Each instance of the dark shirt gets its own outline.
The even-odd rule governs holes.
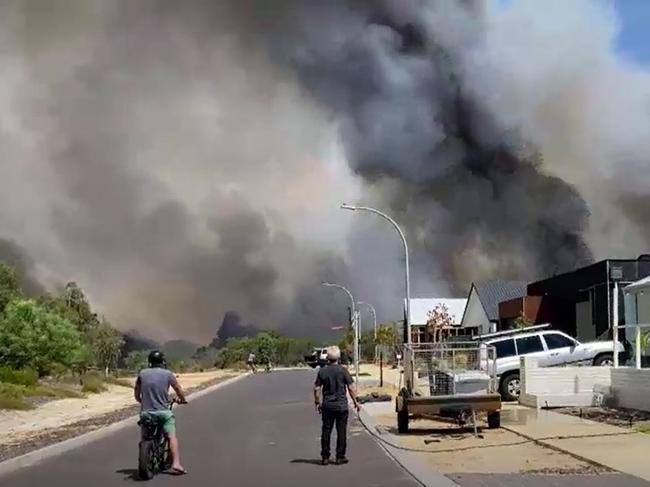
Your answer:
[[[327,410],[336,411],[344,411],[348,409],[347,392],[347,387],[353,383],[352,377],[346,368],[337,364],[328,364],[319,370],[315,383],[315,387],[322,387],[322,408]]]

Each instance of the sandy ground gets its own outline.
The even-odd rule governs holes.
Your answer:
[[[89,395],[85,398],[73,398],[50,401],[32,410],[24,411],[0,410],[0,445],[21,441],[43,430],[60,427],[95,417],[134,405],[133,390],[124,386],[108,385],[108,390],[102,393]],[[235,372],[227,370],[218,370],[199,373],[178,374],[178,380],[185,389],[189,389],[222,377],[235,374]],[[135,382],[133,377],[130,381]]]
[[[425,460],[441,473],[492,473],[496,474],[521,473],[578,473],[595,472],[594,467],[571,456],[539,445],[505,429],[481,429],[479,437],[474,436],[472,429],[462,429],[448,422],[429,420],[412,421],[410,434],[395,436],[398,446],[425,453]],[[383,414],[375,416],[375,420],[380,424],[379,429],[397,434],[395,414]]]

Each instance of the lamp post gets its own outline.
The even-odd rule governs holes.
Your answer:
[[[338,284],[326,282],[322,282],[322,286],[337,288],[345,292],[350,299],[351,309],[351,314],[352,318],[351,323],[355,335],[353,348],[355,371],[355,378],[357,387],[358,387],[359,375],[359,320],[356,311],[354,298],[351,292],[343,286]]]
[[[412,343],[410,326],[411,322],[410,303],[410,281],[409,258],[408,245],[404,233],[396,222],[389,216],[377,209],[363,206],[354,206],[343,203],[340,208],[355,211],[367,211],[376,214],[390,222],[400,235],[403,244],[405,256],[405,286],[406,308],[406,317],[405,324],[407,345]]]
[[[366,302],[360,301],[356,303],[358,304],[367,306],[371,312],[373,317],[373,325],[374,337],[376,340],[377,336],[377,322],[376,311],[374,307],[370,304]]]

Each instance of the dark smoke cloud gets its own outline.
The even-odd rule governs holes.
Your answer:
[[[0,238],[0,262],[10,265],[16,272],[20,288],[27,296],[34,297],[40,296],[46,292],[45,288],[39,281],[36,275],[35,263],[22,247],[12,241]]]
[[[590,211],[579,193],[566,181],[547,174],[536,156],[522,156],[523,140],[517,141],[475,100],[464,84],[464,54],[480,41],[482,25],[480,2],[351,1],[311,2],[284,2],[273,5],[273,17],[252,0],[230,4],[244,32],[268,46],[272,58],[294,70],[311,93],[341,120],[341,131],[349,163],[368,183],[380,186],[388,181],[398,183],[393,197],[380,196],[379,202],[408,225],[418,265],[442,276],[453,285],[466,286],[468,277],[476,277],[482,272],[516,278],[534,278],[590,262],[593,257],[584,237]],[[476,260],[487,262],[486,269],[476,268]]]
[[[358,200],[390,211],[406,228],[411,246],[414,295],[463,295],[470,280],[496,276],[529,279],[564,270],[616,251],[637,254],[649,241],[641,220],[626,208],[645,200],[649,185],[644,177],[634,178],[634,199],[621,199],[629,169],[649,155],[648,116],[640,108],[649,86],[646,73],[614,62],[612,19],[594,2],[548,0],[542,12],[537,1],[524,0],[504,13],[491,15],[481,1],[366,0],[99,1],[73,0],[60,9],[44,10],[38,1],[6,2],[1,8],[0,142],[3,146],[0,223],[4,233],[28,249],[44,282],[78,281],[117,325],[165,338],[211,339],[227,311],[235,310],[245,323],[281,328],[297,334],[322,333],[345,320],[346,297],[318,285],[324,279],[349,285],[358,298],[375,303],[382,320],[401,316],[402,268],[400,243],[384,222],[365,215],[354,219],[336,209],[341,201]]]

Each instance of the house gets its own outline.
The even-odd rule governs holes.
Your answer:
[[[594,340],[603,337],[611,337],[611,328],[614,315],[612,305],[615,289],[617,289],[619,300],[618,325],[626,324],[626,314],[635,313],[634,319],[650,319],[650,303],[645,302],[648,298],[641,297],[641,301],[635,298],[636,306],[624,309],[623,287],[631,283],[650,276],[650,256],[644,254],[637,259],[608,259],[565,273],[532,283],[527,286],[527,294],[531,296],[541,296],[552,305],[554,318],[551,322],[553,326],[583,341]],[[624,335],[623,330],[619,336],[622,341]]]
[[[461,320],[463,315],[467,299],[463,298],[419,298],[410,300],[411,312],[411,330],[413,343],[422,343],[430,341],[427,329],[427,323],[429,320],[429,312],[433,310],[438,306],[444,306],[447,310],[451,318],[454,327],[460,327]]]
[[[517,328],[517,320],[522,317],[529,321],[531,325],[553,323],[556,318],[552,300],[547,297],[527,295],[499,303],[498,308],[499,321],[498,330],[507,330]]]
[[[521,281],[494,280],[472,283],[467,301],[467,304],[461,322],[461,328],[463,328],[466,334],[483,334],[493,332],[499,330],[499,304],[503,302],[522,297],[526,294],[526,283]]]

